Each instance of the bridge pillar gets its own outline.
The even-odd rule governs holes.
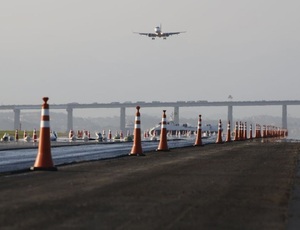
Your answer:
[[[123,133],[127,130],[125,130],[126,126],[126,109],[125,107],[121,107],[120,110],[120,129]]]
[[[282,127],[283,129],[287,129],[287,105],[282,105]]]
[[[20,109],[14,109],[14,130],[20,130]]]
[[[174,122],[175,124],[179,124],[179,107],[177,106],[175,107],[174,108],[174,118],[173,116]]]
[[[70,107],[66,109],[67,113],[67,132],[70,132],[68,131],[73,130],[73,108],[70,108]]]
[[[233,123],[233,106],[231,105],[228,106],[228,111],[227,122],[230,121],[231,126]]]

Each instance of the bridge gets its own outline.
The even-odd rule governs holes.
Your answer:
[[[300,105],[300,100],[296,100],[268,101],[263,100],[261,101],[217,101],[213,102],[205,101],[188,101],[166,102],[153,101],[151,102],[138,101],[136,102],[127,102],[121,103],[117,102],[107,103],[101,103],[81,104],[77,103],[59,104],[50,104],[50,110],[67,110],[67,131],[73,129],[73,110],[78,109],[88,109],[115,108],[120,109],[120,130],[125,130],[126,120],[126,108],[134,108],[138,105],[142,107],[153,108],[161,107],[165,108],[170,107],[174,107],[174,122],[179,124],[179,119],[180,107],[227,107],[228,109],[227,117],[231,124],[233,124],[233,107],[248,106],[282,106],[282,128],[287,129],[287,106],[294,105]],[[0,110],[12,110],[14,113],[14,129],[18,129],[20,126],[20,115],[22,110],[40,110],[42,105],[1,105]]]

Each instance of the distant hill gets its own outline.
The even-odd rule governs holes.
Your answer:
[[[104,131],[112,130],[113,134],[119,130],[120,119],[117,115],[112,117],[85,118],[79,117],[74,117],[73,124],[75,130],[87,130],[94,134],[95,131],[99,131],[106,130]],[[33,130],[34,128],[39,129],[40,123],[40,112],[22,112],[21,119],[21,130]],[[257,123],[263,125],[273,125],[279,127],[281,126],[281,117],[265,116],[253,116],[239,119],[238,121],[246,122],[249,124],[253,124]],[[63,113],[59,113],[51,112],[50,116],[51,122],[50,120],[51,129],[60,132],[66,132],[67,126],[67,115]],[[13,112],[2,112],[0,115],[0,130],[12,130],[14,126],[14,116]],[[289,117],[288,119],[289,137],[291,138],[300,139],[300,118],[295,118]],[[143,114],[141,118],[141,126],[143,131],[149,129],[157,124],[161,121],[161,116],[151,116]],[[189,118],[180,117],[180,123],[187,123],[196,127],[198,122],[197,118],[193,119]],[[212,119],[203,119],[202,125],[209,124],[218,124],[218,120]],[[134,123],[134,115],[132,116],[126,116],[126,121],[129,125]],[[223,122],[223,128],[226,129],[227,122]]]

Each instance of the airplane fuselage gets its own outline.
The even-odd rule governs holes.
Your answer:
[[[156,33],[157,37],[164,37],[164,34],[160,32],[161,33]]]
[[[155,33],[157,37],[166,37],[166,36],[162,31],[160,26],[158,26],[154,28]]]
[[[162,35],[161,28],[158,26],[154,28],[155,34],[159,37],[163,36]]]
[[[158,26],[154,28],[154,31],[157,33],[161,33],[161,28]]]

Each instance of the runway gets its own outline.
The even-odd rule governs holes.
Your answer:
[[[128,156],[111,159],[58,166],[58,172],[27,172],[0,176],[0,225],[1,229],[130,229],[222,229],[226,230],[239,229],[281,229],[298,229],[296,225],[289,225],[289,219],[297,214],[288,212],[289,203],[296,200],[291,200],[299,154],[299,143],[281,142],[242,141],[223,144],[212,144],[201,147],[189,147],[172,149],[168,152],[160,152],[150,151],[143,157],[132,157]]]
[[[78,162],[105,159],[118,157],[128,155],[132,147],[133,143],[131,142],[97,142],[93,141],[85,142],[81,141],[71,142],[64,139],[55,142],[51,142],[52,147],[51,150],[53,161],[56,166]],[[3,143],[0,143],[0,173],[10,172],[29,169],[34,163],[37,153],[38,143],[13,142]],[[169,148],[173,148],[189,146],[193,145],[194,142],[194,138],[187,138],[183,139],[179,139],[169,140],[168,143]],[[154,151],[158,145],[158,141],[142,141],[143,152]],[[211,143],[215,140],[214,139],[209,139],[203,140],[203,143]]]

